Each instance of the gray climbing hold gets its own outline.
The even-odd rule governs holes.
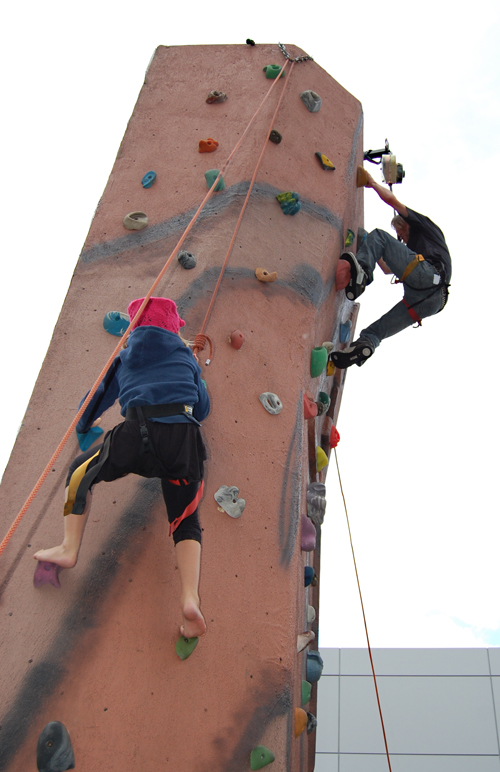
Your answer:
[[[277,395],[273,393],[269,392],[264,392],[258,397],[261,403],[268,413],[273,415],[278,414],[281,412],[283,406]]]
[[[282,139],[282,137],[281,133],[274,129],[270,131],[269,140],[275,144],[277,144],[281,143]]]
[[[333,342],[329,341],[326,341],[321,344],[327,351],[329,355],[333,350],[334,350],[335,346]]]
[[[326,486],[322,483],[315,482],[309,484],[307,488],[306,501],[307,499],[307,512],[308,516],[316,526],[321,526],[323,522],[326,509]]]
[[[319,682],[323,669],[323,661],[321,656],[318,651],[310,651],[307,653],[306,670],[306,679],[311,683]]]
[[[180,251],[177,257],[179,262],[181,266],[187,270],[192,269],[196,266],[197,262],[195,256],[191,253],[187,251],[183,250],[184,251]]]
[[[313,606],[309,605],[308,604],[307,611],[307,620],[308,624],[312,624],[315,621],[316,617],[316,612]]]
[[[238,518],[241,516],[246,505],[246,501],[242,498],[238,498],[239,494],[239,489],[235,486],[228,486],[222,485],[214,495],[215,500],[221,509],[233,518]]]
[[[40,772],[64,772],[75,767],[75,761],[74,754],[69,734],[65,726],[60,721],[52,721],[45,726],[38,739],[37,746],[37,767]]]
[[[319,111],[322,105],[322,101],[319,95],[315,92],[311,90],[306,90],[300,94],[300,96],[305,105],[310,112],[315,113]]]
[[[131,212],[124,217],[123,222],[124,227],[130,230],[141,230],[147,227],[149,221],[147,215],[143,212],[135,211],[137,212]]]
[[[227,95],[223,91],[217,90],[212,90],[207,97],[206,102],[210,104],[217,103],[221,103],[227,100]]]
[[[307,711],[307,734],[309,734],[317,728],[317,720],[315,716],[311,713]]]

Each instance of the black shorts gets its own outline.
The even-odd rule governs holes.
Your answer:
[[[103,443],[91,448],[74,459],[69,469],[66,484],[70,488],[64,514],[83,514],[87,495],[95,484],[102,481],[109,482],[132,473],[148,478],[160,477],[169,521],[173,523],[193,500],[203,477],[203,465],[206,458],[206,452],[199,427],[192,423],[165,423],[146,421],[148,437],[148,448],[144,444],[138,421],[126,420],[105,435]],[[201,541],[201,532],[196,511],[180,523],[174,534],[174,542],[190,538]]]

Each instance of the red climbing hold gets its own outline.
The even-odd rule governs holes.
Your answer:
[[[335,281],[335,287],[337,292],[345,288],[348,284],[350,280],[351,276],[351,268],[349,262],[340,258],[337,267]]]
[[[308,419],[316,417],[318,413],[318,408],[313,396],[310,392],[305,392],[303,397],[304,411],[304,418]]]
[[[234,349],[239,350],[241,347],[245,339],[243,333],[239,330],[234,330],[229,337],[229,341],[231,345]]]
[[[339,433],[334,425],[333,424],[331,429],[330,436],[330,448],[335,448],[338,444],[340,437]]]

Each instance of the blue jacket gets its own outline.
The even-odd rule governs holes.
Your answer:
[[[128,407],[174,403],[181,403],[193,406],[193,417],[200,422],[208,415],[210,408],[209,398],[201,377],[201,370],[190,349],[185,346],[177,334],[155,326],[140,326],[131,332],[127,346],[114,361],[77,425],[76,432],[87,433],[95,420],[118,400],[121,406],[121,413],[124,417]],[[187,414],[149,419],[165,423],[190,423],[190,419]]]

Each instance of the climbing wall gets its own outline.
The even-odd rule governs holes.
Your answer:
[[[362,227],[362,195],[355,186],[355,171],[362,158],[362,106],[312,60],[295,63],[289,79],[279,78],[224,175],[225,188],[212,196],[183,246],[197,262],[188,270],[175,258],[154,294],[175,298],[190,338],[200,331],[261,147],[267,146],[206,330],[215,345],[209,365],[207,349],[199,355],[213,408],[202,429],[209,454],[200,516],[203,529],[201,599],[209,630],[188,660],[177,658],[180,583],[158,483],[132,476],[97,488],[77,568],[61,572],[61,587],[33,588],[34,551],[61,542],[64,479],[69,461],[79,452],[76,437],[70,440],[1,557],[0,769],[18,772],[34,769],[37,738],[48,721],[60,720],[69,730],[78,770],[235,772],[250,769],[250,752],[262,744],[274,754],[269,770],[303,772],[314,770],[315,729],[295,737],[296,721],[315,711],[316,679],[321,675],[315,640],[297,654],[298,635],[318,628],[320,520],[324,507],[324,490],[309,484],[324,482],[330,450],[330,439],[340,404],[344,374],[327,371],[323,342],[332,341],[337,349],[352,339],[357,308],[335,286],[336,267],[345,242]],[[117,342],[102,326],[106,313],[125,311],[130,300],[146,294],[207,191],[206,171],[221,168],[272,85],[272,66],[286,62],[277,45],[157,48],[77,266],[0,489],[2,537],[16,515]],[[230,517],[213,497],[222,485],[235,487],[246,504],[240,517]],[[126,230],[123,217],[136,211],[148,216],[143,230]],[[268,140],[271,117],[286,86],[274,128],[283,137],[279,144]],[[120,418],[116,405],[104,417],[102,427],[108,431]],[[199,142],[210,138],[218,144],[214,152],[199,153]],[[228,100],[206,103],[211,90],[225,91]],[[150,188],[140,182],[150,170],[157,174]],[[324,168],[316,153],[323,153],[335,169]],[[286,46],[292,58],[305,54],[295,46]],[[311,90],[309,109],[300,94]]]

